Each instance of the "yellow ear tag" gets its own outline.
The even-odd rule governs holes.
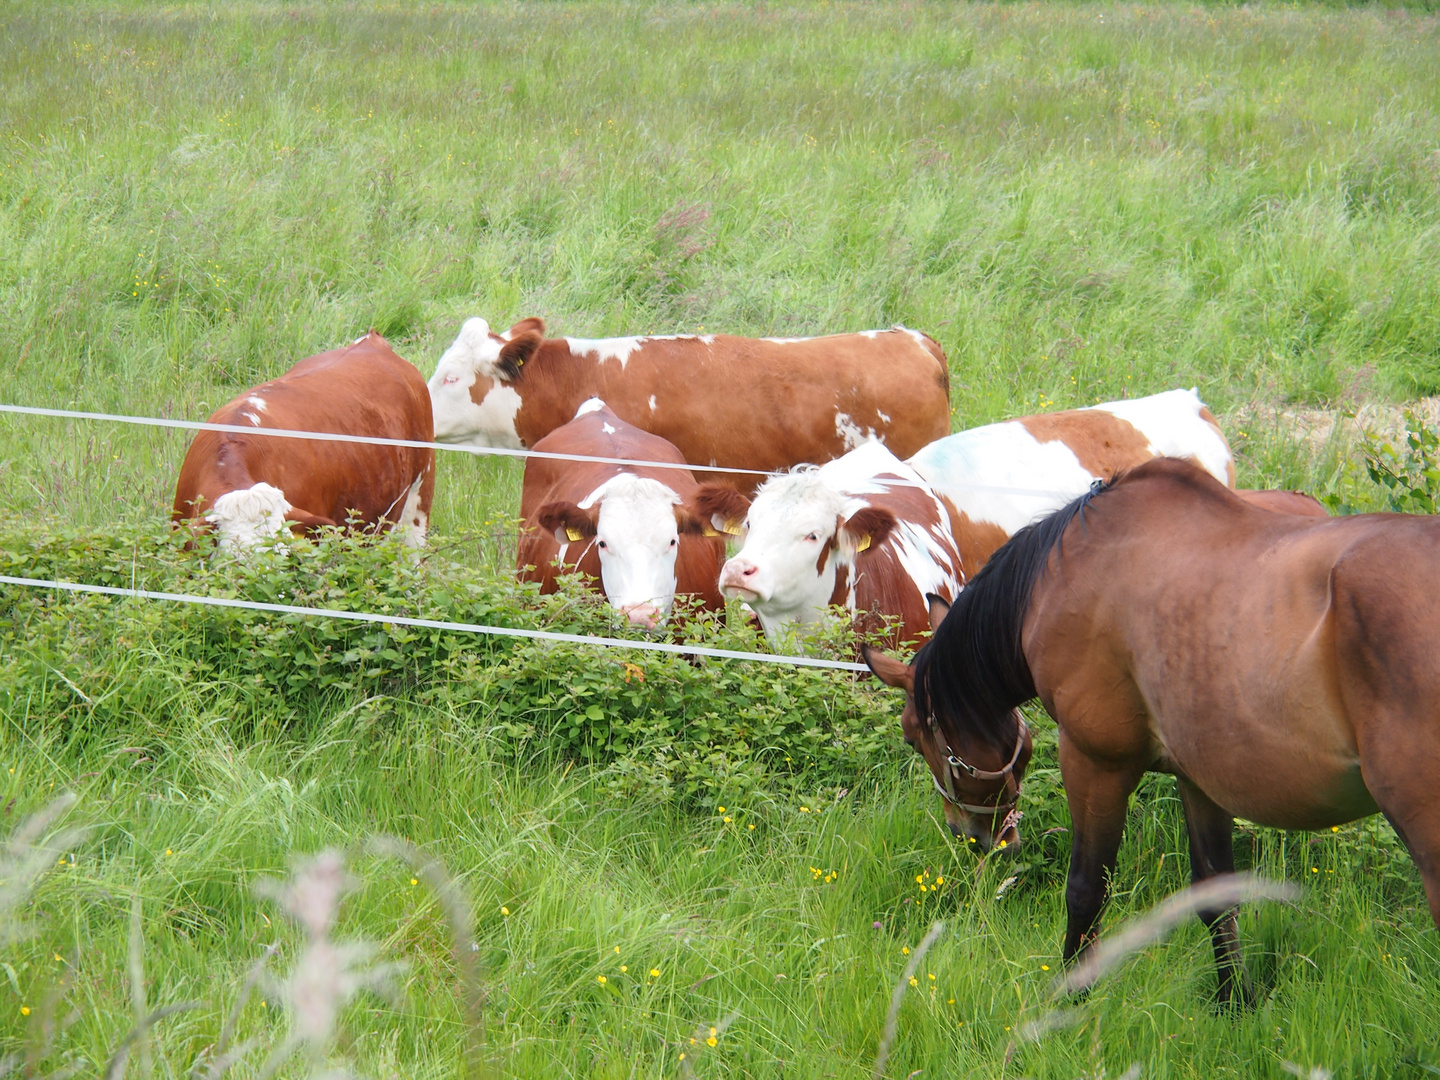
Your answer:
[[[723,530],[726,534],[739,537],[742,533],[740,527],[731,522],[727,522]]]
[[[857,546],[856,551],[857,554],[866,550],[871,546],[871,538],[868,534]]]
[[[570,526],[566,526],[566,533],[567,537],[570,542],[579,542],[584,538],[582,533]]]
[[[717,537],[722,534],[703,522],[702,523],[702,535],[708,538],[713,537]]]

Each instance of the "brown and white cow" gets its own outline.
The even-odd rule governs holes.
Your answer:
[[[742,548],[724,564],[719,583],[725,595],[742,598],[756,612],[768,637],[775,641],[787,624],[813,622],[832,604],[851,611],[861,632],[876,628],[882,615],[900,619],[889,642],[918,644],[921,635],[930,631],[926,597],[931,592],[952,600],[962,583],[960,557],[951,531],[946,508],[916,473],[877,442],[868,443],[818,468],[800,469],[768,480],[751,501],[728,487],[703,485],[693,505],[718,528],[743,536]]]
[[[557,574],[579,571],[596,579],[611,605],[636,625],[652,628],[669,614],[676,592],[698,596],[705,607],[716,611],[725,605],[716,586],[725,543],[685,506],[699,487],[690,470],[530,457],[526,462],[521,501],[522,528],[516,560],[522,579],[541,582],[541,593],[555,592]],[[675,446],[622,420],[603,402],[594,398],[582,404],[573,420],[537,441],[533,449],[540,452],[685,464]]]
[[[1161,455],[1191,460],[1231,488],[1236,480],[1231,449],[1213,416],[1194,390],[1177,390],[1080,409],[1031,416],[963,431],[935,441],[907,461],[948,505],[966,581],[976,573],[998,547],[1023,526],[1066,505],[1097,480],[1110,480],[1116,473]]]
[[[833,459],[875,437],[902,457],[949,433],[948,368],[941,348],[925,334],[903,328],[811,338],[746,338],[723,335],[648,336],[605,339],[544,338],[544,320],[530,317],[497,335],[482,318],[471,318],[441,358],[429,383],[438,441],[519,449],[528,447],[572,418],[582,401],[599,396],[626,422],[671,441],[689,463],[768,472]],[[757,487],[757,477],[738,475],[725,480],[748,491]]]
[[[346,524],[352,517],[368,530],[396,529],[397,536],[416,548],[424,543],[435,479],[433,449],[200,431],[188,449],[177,484],[171,520],[217,531],[221,547],[241,551],[287,528],[302,529]],[[432,415],[425,381],[415,367],[392,351],[383,337],[372,331],[349,346],[307,358],[279,377],[255,387],[214,412],[210,423],[322,432],[432,442]]]

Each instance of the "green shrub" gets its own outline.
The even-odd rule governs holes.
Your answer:
[[[299,725],[337,703],[395,696],[481,718],[500,753],[607,766],[613,793],[708,800],[721,790],[747,790],[776,777],[842,788],[900,749],[896,702],[864,678],[831,671],[381,624],[6,586],[0,596],[1,699],[10,710],[81,735],[94,724],[109,730],[138,716],[152,723],[198,696],[242,731],[268,724]],[[91,532],[40,527],[0,537],[0,571],[8,575],[570,633],[633,636],[595,592],[574,579],[548,598],[504,575],[484,576],[434,555],[417,560],[402,546],[334,533],[233,559],[205,542],[188,552],[182,536],[138,528]],[[691,609],[679,622],[687,641],[750,651],[766,648],[754,631]],[[846,628],[837,620],[800,646],[837,656],[848,654]]]
[[[1434,514],[1440,494],[1440,435],[1410,408],[1404,411],[1406,431],[1399,446],[1371,432],[1365,432],[1362,449],[1366,470],[1371,480],[1384,490],[1386,508],[1398,512]]]

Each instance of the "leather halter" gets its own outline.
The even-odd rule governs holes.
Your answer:
[[[1015,749],[1006,766],[996,771],[980,769],[967,763],[953,752],[947,743],[943,744],[947,755],[944,785],[932,775],[932,781],[940,795],[950,804],[969,813],[993,815],[1014,811],[1018,803],[1019,789],[1013,771],[1023,748],[1029,728],[1017,713],[1018,728]],[[1005,780],[1005,786],[994,805],[980,805],[963,802],[955,794],[954,781],[963,775],[978,780]],[[933,733],[938,734],[938,725],[932,720],[930,725]],[[1008,795],[1008,801],[999,801]]]

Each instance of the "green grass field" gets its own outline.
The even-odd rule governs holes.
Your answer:
[[[1314,446],[1286,423],[1283,410],[1403,401],[1440,392],[1440,22],[1422,8],[1028,5],[41,5],[20,1],[0,14],[0,402],[194,418],[306,356],[376,327],[427,375],[467,315],[501,325],[538,313],[556,335],[715,330],[756,335],[825,333],[902,323],[930,332],[950,356],[955,427],[1194,384],[1228,426],[1245,485],[1302,486],[1379,507],[1342,437]],[[335,931],[406,964],[389,998],[360,993],[321,1059],[297,1053],[278,1075],[460,1076],[468,1031],[444,914],[425,876],[366,847],[379,833],[405,837],[448,865],[472,910],[486,1008],[481,1067],[497,1076],[868,1077],[894,985],[935,917],[949,926],[908,989],[886,1076],[1063,1078],[1265,1076],[1322,1065],[1339,1076],[1422,1076],[1440,1073],[1440,947],[1413,864],[1374,821],[1320,836],[1241,830],[1241,862],[1306,886],[1298,905],[1248,909],[1241,930],[1261,1004],[1242,1016],[1215,1015],[1209,939],[1189,925],[1104,980],[1067,1027],[1032,1045],[1015,1033],[1046,1010],[1064,919],[1064,811],[1048,725],[1025,799],[1028,846],[1019,859],[981,861],[947,837],[922,770],[887,720],[888,753],[840,785],[799,767],[684,794],[615,788],[613,767],[541,745],[516,756],[495,711],[433,685],[295,696],[269,722],[220,679],[200,679],[164,626],[123,606],[95,640],[38,644],[6,594],[0,668],[51,671],[44,689],[0,674],[0,786],[6,831],[65,789],[79,796],[68,820],[87,827],[19,909],[36,936],[0,945],[0,1052],[34,1075],[98,1074],[145,1007],[202,1003],[158,1022],[130,1056],[129,1075],[203,1075],[250,968],[272,943],[277,977],[293,969],[303,937],[253,885],[328,845],[348,850],[358,882]],[[60,528],[160,530],[186,440],[179,434],[0,416],[0,498],[11,548]],[[519,467],[443,455],[434,516],[436,547],[480,582],[504,577]],[[1186,883],[1184,834],[1172,782],[1151,778],[1136,799],[1107,926],[1142,911]],[[244,1054],[225,1075],[258,1076],[295,1025],[278,984],[261,982],[236,1015]],[[834,701],[884,711],[879,692],[838,681]],[[615,659],[569,659],[607,677],[622,692]]]

